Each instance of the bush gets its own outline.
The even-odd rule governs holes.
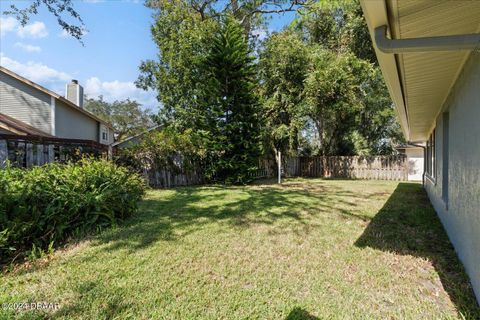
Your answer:
[[[105,160],[84,159],[76,163],[58,164],[53,164],[27,169],[23,169],[8,167],[0,171],[0,263],[4,263],[30,250],[35,251],[51,249],[53,243],[58,244],[66,240],[70,236],[113,225],[118,221],[126,218],[136,211],[138,202],[144,193],[144,183],[140,176],[110,162]]]

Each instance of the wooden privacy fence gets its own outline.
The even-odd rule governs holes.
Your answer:
[[[377,180],[389,180],[404,181],[408,180],[408,164],[404,155],[394,155],[392,156],[330,156],[300,157],[290,158],[286,160],[284,164],[286,176],[319,177],[334,178],[370,179]]]
[[[405,155],[396,155],[394,156],[326,156],[304,157],[289,157],[282,160],[282,175],[288,177],[313,177],[391,180],[403,181],[408,180],[408,163]],[[51,137],[11,135],[0,134],[0,168],[5,166],[8,161],[11,165],[21,167],[29,167],[54,162],[61,162],[78,159],[84,154],[107,157],[110,152],[109,147],[90,140],[67,139]],[[205,184],[206,180],[201,164],[191,164],[188,168],[184,168],[182,155],[172,155],[169,165],[158,165],[153,160],[141,155],[137,155],[141,165],[136,168],[141,172],[150,186],[160,188]],[[277,165],[274,159],[261,159],[257,171],[251,174],[251,178],[268,178],[277,176]]]
[[[16,167],[29,167],[54,162],[62,162],[79,159],[81,156],[86,154],[94,156],[107,156],[109,151],[108,146],[100,144],[94,141],[89,140],[69,139],[28,135],[29,136],[4,134],[0,134],[0,168],[5,166],[7,162]]]
[[[155,156],[147,152],[146,153],[138,152],[134,154],[127,154],[120,152],[117,148],[113,152],[115,161],[121,165],[125,165],[143,176],[146,183],[150,186],[156,188],[167,188],[194,185],[198,185],[206,183],[206,181],[202,166],[191,161],[184,161],[182,154],[172,154],[168,157],[161,160],[155,158]]]
[[[395,155],[393,156],[327,156],[305,157],[291,157],[287,158],[282,161],[282,176],[287,177],[309,177],[332,178],[362,179],[375,180],[387,180],[404,181],[408,180],[408,164],[404,155]],[[202,184],[207,181],[202,173],[201,166],[196,166],[194,170],[185,170],[180,164],[174,169],[163,167],[154,168],[154,166],[146,164],[142,166],[143,174],[150,186],[159,188]],[[277,173],[277,165],[275,160],[271,159],[261,159],[258,165],[258,169],[250,175],[253,179],[269,178],[276,177]]]
[[[168,188],[181,186],[198,185],[205,183],[205,179],[203,174],[201,170],[197,168],[190,170],[181,170],[169,169],[165,167],[159,168],[152,168],[144,167],[142,171],[144,178],[149,186],[156,188]]]
[[[405,155],[395,155],[391,156],[326,156],[304,157],[289,157],[282,160],[282,175],[286,177],[312,177],[335,178],[365,179],[407,181],[408,177],[408,165]],[[277,174],[277,164],[275,160],[270,159],[268,160],[264,159],[259,162],[258,170],[250,176],[257,178],[264,178],[275,177]]]

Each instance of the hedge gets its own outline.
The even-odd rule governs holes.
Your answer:
[[[84,159],[76,163],[58,164],[49,164],[44,166],[27,169],[9,167],[0,170],[0,264],[7,263],[29,251],[51,249],[53,245],[57,245],[74,235],[113,225],[131,215],[136,211],[138,202],[144,193],[144,183],[141,177],[111,162],[103,160]]]

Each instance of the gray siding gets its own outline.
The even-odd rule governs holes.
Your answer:
[[[109,139],[108,144],[110,144],[114,143],[114,133],[113,129],[109,128],[108,131],[109,129]]]
[[[99,124],[100,126],[99,138],[98,138],[100,143],[109,145],[110,144],[114,142],[114,134],[112,129],[103,124]],[[107,133],[107,140],[103,139],[103,132]]]
[[[19,120],[47,133],[51,134],[51,109],[50,105],[51,101],[51,96],[28,85],[0,71],[0,112]]]
[[[480,123],[480,52],[473,52],[466,64],[444,107],[444,112],[449,112],[448,159],[448,204],[442,199],[443,171],[444,159],[442,158],[444,146],[443,112],[437,119],[436,136],[436,167],[437,177],[435,181],[426,180],[426,188],[430,198],[469,276],[478,300],[480,303]]]
[[[95,120],[87,116],[80,112],[75,110],[59,100],[56,100],[55,113],[55,135],[60,138],[83,139],[87,139],[99,142],[99,123]]]

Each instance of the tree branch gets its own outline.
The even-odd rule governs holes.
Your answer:
[[[280,4],[276,3],[270,3],[270,5],[274,5],[280,9],[265,9],[259,8],[251,11],[244,16],[240,22],[243,24],[247,18],[248,18],[256,14],[270,14],[290,12],[295,11],[297,10],[296,6],[304,6],[308,5],[312,3],[312,0],[292,0],[290,4],[287,8],[283,8]]]

